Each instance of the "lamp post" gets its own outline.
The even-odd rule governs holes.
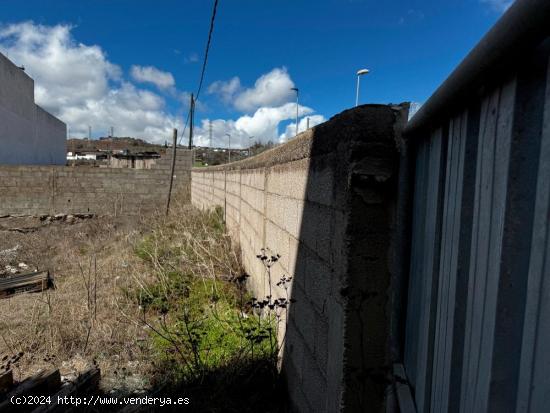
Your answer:
[[[296,131],[295,136],[297,136],[298,132],[298,121],[299,101],[299,89],[295,87],[294,87],[290,89],[296,92]]]
[[[226,136],[228,136],[229,143],[228,154],[228,161],[230,164],[231,160],[231,135],[228,133],[226,133]]]
[[[249,143],[248,154],[249,158],[251,156],[251,152],[252,142],[251,142],[254,137],[255,136],[249,136]]]
[[[356,96],[356,101],[355,105],[356,107],[358,106],[359,96],[360,78],[361,76],[369,73],[369,70],[367,69],[362,69],[358,71],[357,72],[357,77]]]

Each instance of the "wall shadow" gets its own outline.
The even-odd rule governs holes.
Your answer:
[[[386,391],[391,381],[392,354],[390,349],[391,291],[392,276],[398,271],[399,263],[395,253],[396,243],[396,208],[399,159],[398,144],[398,131],[403,122],[408,106],[365,105],[341,113],[327,122],[312,129],[307,143],[309,147],[307,177],[294,259],[289,259],[289,270],[293,279],[282,363],[282,368],[293,410],[301,412],[357,412],[382,411]],[[267,234],[266,244],[274,251],[277,247]],[[289,253],[293,255],[291,238]]]

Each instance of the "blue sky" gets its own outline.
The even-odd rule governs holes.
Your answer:
[[[503,0],[425,0],[384,2],[369,0],[220,0],[206,77],[196,116],[198,142],[206,144],[208,119],[213,122],[214,144],[223,145],[225,133],[235,135],[234,141],[245,147],[251,134],[265,141],[282,139],[294,129],[291,86],[300,88],[301,113],[316,124],[353,105],[355,97],[355,70],[366,67],[372,72],[362,79],[361,103],[424,102],[498,18],[509,4]],[[71,0],[1,0],[0,5],[0,50],[17,64],[24,65],[35,80],[37,102],[64,120],[69,126],[71,136],[84,136],[90,124],[96,136],[104,135],[110,125],[115,127],[115,135],[130,134],[163,143],[172,127],[182,128],[182,118],[186,113],[188,96],[197,86],[211,11],[211,1],[201,0]]]

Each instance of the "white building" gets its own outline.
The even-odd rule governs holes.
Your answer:
[[[21,69],[0,53],[0,164],[49,165],[53,164],[62,165],[66,164],[66,125],[61,121],[34,103],[34,81]]]
[[[104,152],[76,152],[68,151],[67,154],[66,159],[69,160],[94,160],[92,161],[100,160],[104,160],[108,158],[108,154]]]

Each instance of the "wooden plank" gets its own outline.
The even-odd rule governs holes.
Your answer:
[[[64,386],[55,394],[51,396],[51,404],[43,405],[32,411],[34,413],[46,413],[77,410],[78,407],[57,403],[65,397],[94,393],[96,391],[100,381],[101,376],[100,369],[95,367],[92,367],[79,375],[75,381]]]
[[[13,384],[13,374],[11,370],[8,371],[0,374],[0,394],[6,393],[12,388]]]
[[[57,391],[61,385],[61,382],[59,370],[45,370],[23,381],[9,393],[6,396],[6,400],[0,403],[0,412],[8,411],[12,411],[14,407],[10,400],[13,397],[33,395],[44,395],[51,394]],[[25,409],[22,405],[21,408],[16,411],[29,411],[33,408]]]
[[[0,278],[0,299],[9,297],[15,294],[26,292],[39,292],[49,288],[53,285],[53,282],[48,271],[42,271],[32,273],[15,275],[8,278]]]
[[[48,278],[48,271],[42,271],[40,272],[36,272],[23,274],[19,274],[15,275],[5,278],[0,278],[0,290],[4,290],[12,288],[16,288],[24,285],[30,283],[41,281]]]

